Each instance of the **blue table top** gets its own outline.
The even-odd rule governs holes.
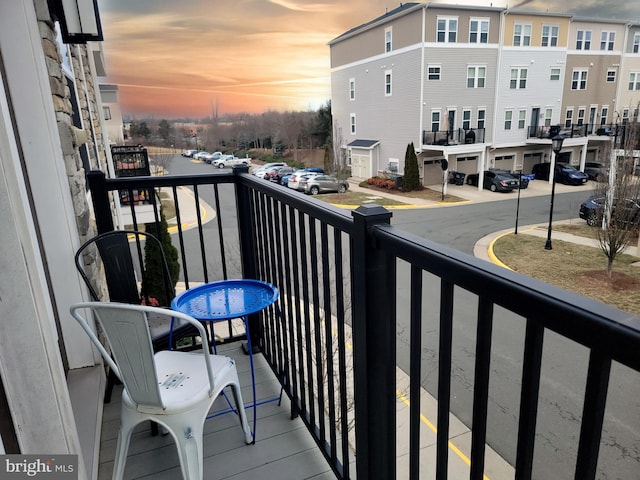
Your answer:
[[[272,304],[276,301],[279,295],[278,289],[271,284],[260,280],[239,279],[237,280],[226,280],[208,283],[186,290],[174,298],[171,305],[172,309],[185,313],[201,321],[213,321],[224,320],[246,316],[258,312]]]

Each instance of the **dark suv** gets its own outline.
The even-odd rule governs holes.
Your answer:
[[[560,183],[572,185],[581,185],[587,183],[588,179],[588,175],[585,173],[578,170],[574,167],[565,163],[557,163],[555,166],[555,181]],[[536,179],[548,180],[551,163],[541,163],[533,166],[532,172],[535,176]]]

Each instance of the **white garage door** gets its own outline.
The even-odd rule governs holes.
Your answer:
[[[463,173],[467,174],[477,173],[478,163],[478,159],[477,155],[472,157],[458,157],[456,161],[456,165],[450,168]]]
[[[441,185],[442,181],[443,171],[442,173],[441,165],[439,160],[430,160],[424,162],[423,179],[423,185],[427,186],[430,185]]]
[[[371,177],[370,166],[370,155],[363,155],[352,152],[351,158],[352,162],[352,176],[367,179]]]

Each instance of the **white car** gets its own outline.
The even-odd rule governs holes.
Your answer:
[[[304,187],[301,187],[300,182],[303,178],[306,179],[312,178],[316,176],[323,174],[319,172],[308,172],[302,171],[300,172],[296,172],[289,178],[287,186],[295,190],[300,191],[304,191]]]
[[[206,151],[198,151],[192,155],[192,158],[195,159],[202,161],[203,161],[201,157],[204,155],[206,155],[210,153]]]
[[[210,164],[214,161],[219,159],[223,156],[222,152],[217,151],[219,152],[209,153],[208,153],[200,155],[200,159],[206,163]]]
[[[284,162],[274,162],[272,163],[268,163],[259,167],[258,167],[252,171],[252,174],[258,177],[259,178],[264,178],[267,169],[268,169],[272,167],[283,166],[289,166]]]
[[[232,167],[236,165],[244,165],[249,166],[251,162],[251,158],[239,158],[232,155],[225,155],[220,158],[212,162],[213,167],[221,168]]]

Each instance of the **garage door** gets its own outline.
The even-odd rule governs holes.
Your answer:
[[[443,173],[441,167],[440,160],[430,160],[424,162],[423,179],[423,185],[427,186],[430,185],[441,185]]]
[[[472,157],[457,157],[456,164],[454,167],[450,168],[466,174],[478,173],[478,159],[477,155]]]
[[[524,154],[523,173],[531,173],[534,165],[542,162],[542,155],[541,151],[536,153],[532,153]]]
[[[370,159],[369,155],[360,155],[352,152],[351,158],[352,162],[352,176],[359,178],[367,179],[371,177],[370,170]]]

